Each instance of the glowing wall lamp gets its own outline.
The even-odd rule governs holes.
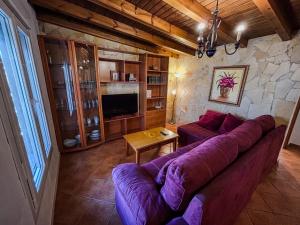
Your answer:
[[[177,82],[179,77],[183,76],[182,75],[182,74],[176,72],[174,75],[175,75],[175,86],[173,90],[172,89],[171,93],[173,97],[172,108],[172,114],[171,118],[169,122],[171,124],[175,124],[176,122],[175,108],[176,104],[177,90],[178,82]]]

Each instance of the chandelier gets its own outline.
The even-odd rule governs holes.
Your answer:
[[[216,7],[215,9],[212,13],[211,26],[210,30],[206,38],[204,36],[204,32],[206,27],[206,23],[203,22],[198,25],[199,35],[197,40],[198,42],[198,47],[196,51],[196,54],[198,58],[202,58],[205,52],[208,57],[213,57],[216,52],[218,33],[217,35],[218,29],[221,23],[221,19],[219,16],[219,5],[218,0],[217,1]],[[226,46],[226,44],[224,44],[226,54],[228,55],[232,55],[237,51],[240,46],[240,41],[242,33],[246,30],[246,26],[243,22],[236,27],[235,31],[237,34],[236,41],[234,44],[234,50],[231,52],[229,52]]]

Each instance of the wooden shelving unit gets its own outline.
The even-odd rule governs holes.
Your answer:
[[[125,134],[159,126],[165,126],[166,106],[168,74],[168,57],[151,54],[140,54],[115,50],[107,50],[115,53],[136,55],[137,60],[124,60],[99,57],[99,50],[103,50],[94,45],[70,40],[63,40],[55,38],[40,36],[39,43],[46,79],[48,93],[59,147],[62,152],[70,152],[83,150],[91,148],[108,141],[120,138]],[[102,107],[102,95],[109,85],[111,90],[122,87],[125,85],[128,89],[137,90],[139,105],[137,114],[119,116],[110,118],[104,118]],[[73,140],[77,140],[76,144],[68,147],[65,143],[67,139]],[[112,80],[111,75],[112,71],[119,73],[119,80]],[[134,74],[136,81],[129,81],[127,74]],[[146,91],[151,89],[152,93],[151,98],[146,99]],[[93,137],[92,132],[99,132],[99,138]]]
[[[152,54],[146,54],[146,71],[147,82],[146,89],[151,92],[151,97],[147,97],[146,118],[146,129],[161,126],[165,127],[166,117],[167,91],[169,58],[165,56],[158,55]]]
[[[146,84],[145,59],[144,55],[139,55],[137,61],[129,60],[118,60],[99,57],[99,69],[101,84],[104,85],[125,84],[134,86],[138,90],[139,106],[138,113],[133,115],[128,115],[120,116],[109,118],[104,118],[104,126],[105,140],[113,140],[121,137],[125,134],[140,130],[144,130],[145,128],[145,88]],[[108,74],[110,75],[110,71],[117,71],[120,75],[120,79],[116,81],[112,81]],[[126,75],[130,73],[135,75],[136,81],[129,81]],[[122,54],[121,50],[119,53]],[[125,54],[129,54],[128,52]]]

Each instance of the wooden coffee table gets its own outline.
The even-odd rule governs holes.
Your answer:
[[[171,143],[173,143],[173,151],[176,151],[178,134],[171,131],[167,129],[162,127],[157,127],[159,128],[155,128],[147,130],[129,134],[123,136],[125,140],[126,144],[126,154],[128,155],[129,150],[129,146],[135,151],[136,155],[136,163],[139,164],[140,162],[140,153],[147,151],[154,148],[159,148],[164,145]],[[165,135],[161,134],[161,131],[166,131],[169,135]]]

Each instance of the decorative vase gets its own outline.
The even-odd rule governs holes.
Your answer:
[[[220,90],[220,96],[224,98],[228,98],[229,92],[230,92],[230,88],[226,87],[222,87],[221,85]]]

